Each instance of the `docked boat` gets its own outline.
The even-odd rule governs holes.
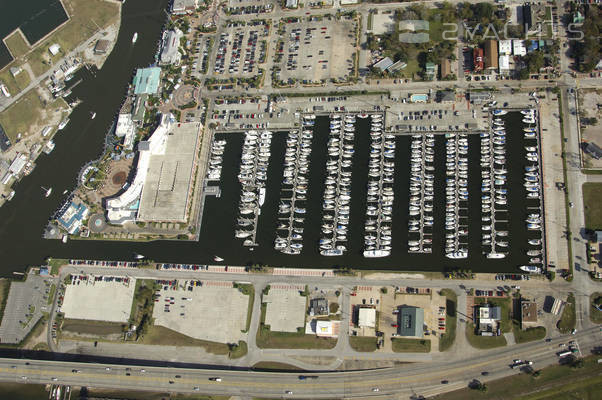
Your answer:
[[[385,257],[390,255],[390,251],[386,250],[365,250],[362,255],[366,258],[376,258]]]
[[[66,127],[67,124],[69,123],[70,119],[68,118],[64,120],[59,124],[57,129],[60,130],[61,130]]]
[[[532,273],[539,273],[541,272],[541,268],[536,266],[530,265],[522,265],[524,266],[520,266],[519,269],[525,272]]]
[[[506,257],[506,254],[504,253],[494,252],[490,252],[492,253],[488,253],[487,256],[488,259],[501,259]]]
[[[42,189],[44,193],[44,197],[47,198],[51,195],[52,191],[52,187],[48,188],[46,188],[42,186],[41,189]]]
[[[259,201],[258,199],[259,206],[262,206],[264,203],[265,202],[266,188],[262,187],[259,190]]]
[[[321,250],[320,253],[321,255],[326,256],[340,256],[344,254],[344,251],[341,249],[336,248],[334,249],[329,249]]]
[[[42,151],[46,154],[50,154],[54,149],[55,147],[55,143],[51,140],[45,144],[45,145]]]
[[[498,116],[502,116],[507,114],[507,111],[505,110],[500,109],[496,109],[492,111],[493,115]]]

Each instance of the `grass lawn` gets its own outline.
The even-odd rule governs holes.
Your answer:
[[[392,338],[392,348],[394,352],[411,352],[426,353],[430,352],[431,348],[431,341],[428,339],[418,339],[396,338]]]
[[[119,10],[118,4],[101,0],[64,0],[63,3],[71,18],[61,27],[32,51],[27,57],[33,70],[35,75],[38,76],[50,68],[51,64],[47,61],[50,56],[48,49],[51,44],[58,43],[61,47],[61,52],[52,58],[52,62],[58,61],[79,44],[91,36],[98,30],[98,26],[103,28],[113,23],[117,18]]]
[[[53,283],[50,288],[48,295],[47,305],[51,305],[54,299],[55,294],[56,290],[56,285]]]
[[[582,187],[583,193],[584,216],[587,229],[596,230],[602,229],[602,207],[599,206],[598,202],[601,197],[602,199],[602,183],[584,183]]]
[[[575,328],[576,324],[575,301],[574,294],[570,293],[567,299],[567,302],[564,307],[560,321],[556,324],[560,332],[565,334],[571,332],[571,330]]]
[[[602,398],[602,364],[597,363],[598,355],[584,358],[584,368],[574,369],[569,366],[555,365],[541,369],[541,374],[536,378],[529,374],[522,373],[501,379],[487,382],[488,390],[486,394],[467,388],[451,392],[434,397],[434,399],[442,400],[519,399],[530,400],[573,399],[592,400]]]
[[[230,396],[191,394],[160,392],[154,392],[146,391],[106,389],[89,387],[86,388],[85,397],[83,391],[80,397],[80,388],[76,387],[72,389],[72,399],[87,398],[105,398],[118,399],[141,400],[228,400]],[[33,400],[33,398],[27,398],[26,400]],[[37,397],[34,399],[40,399],[43,397]],[[30,385],[20,385],[23,386],[32,386]],[[21,397],[13,397],[17,399]]]
[[[416,57],[409,59],[406,61],[407,65],[404,69],[401,70],[402,77],[406,78],[407,79],[413,79],[415,74],[416,74],[420,71],[420,67],[418,61]]]
[[[295,366],[284,363],[274,362],[260,362],[252,366],[253,369],[264,370],[291,370],[299,371],[303,370]]]
[[[101,336],[119,334],[123,332],[123,324],[105,321],[98,321],[74,319],[65,319],[61,326],[61,331],[66,333],[67,335],[74,334],[79,334]]]
[[[537,340],[541,340],[545,338],[546,334],[546,330],[544,326],[532,327],[528,328],[525,330],[520,329],[520,324],[516,320],[513,324],[513,330],[516,343],[523,343]]]
[[[512,324],[510,316],[511,298],[493,298],[489,297],[487,298],[479,297],[475,297],[474,302],[475,305],[488,304],[495,306],[499,306],[501,309],[501,313],[502,319],[500,323],[501,327],[501,331],[504,333],[510,332],[512,329]]]
[[[284,332],[270,331],[266,325],[260,328],[256,338],[258,347],[263,348],[285,348],[308,349],[331,349],[335,347],[337,340],[334,338],[323,338],[301,332]]]
[[[181,346],[202,347],[209,353],[220,355],[226,355],[230,352],[227,344],[208,341],[196,339],[162,326],[152,325],[148,331],[137,343],[143,344],[169,346]]]
[[[26,71],[23,71],[15,77],[10,73],[10,69],[6,68],[5,70],[0,73],[0,81],[6,85],[11,95],[15,95],[19,93],[28,86],[30,82],[29,75]],[[17,63],[14,63],[13,66],[17,66]]]
[[[444,351],[449,349],[453,345],[455,338],[456,334],[457,318],[456,310],[457,304],[457,295],[453,290],[449,289],[442,289],[440,294],[446,296],[446,332],[440,337],[439,344],[439,351]]]
[[[497,347],[501,347],[506,346],[507,342],[504,336],[491,336],[493,337],[475,335],[475,327],[473,323],[468,323],[466,329],[466,335],[467,339],[471,346],[480,349],[489,349]]]
[[[249,296],[247,316],[245,332],[248,332],[250,326],[252,314],[254,300],[255,294],[254,286],[251,284],[245,284],[235,283],[235,287],[239,289],[242,293]]]
[[[602,323],[602,311],[600,311],[594,306],[597,302],[597,304],[602,304],[602,292],[594,292],[590,297],[590,319],[593,323],[600,324]]]
[[[372,352],[376,351],[377,347],[377,337],[359,336],[349,336],[349,340],[351,347],[357,351],[364,352]]]
[[[10,36],[5,38],[5,43],[10,50],[12,55],[14,59],[21,57],[29,51],[30,47],[26,42],[21,34],[17,31]]]
[[[305,334],[305,327],[301,328],[296,332],[287,332],[271,331],[269,326],[265,324],[266,309],[267,303],[262,303],[261,308],[260,325],[257,333],[256,340],[257,346],[261,348],[285,348],[308,349],[331,349],[335,347],[337,342],[336,338],[317,337],[316,335]]]
[[[59,273],[59,269],[60,267],[68,264],[68,260],[67,259],[53,258],[49,258],[47,264],[51,267],[50,270],[50,274],[53,275],[58,275]]]
[[[64,100],[60,98],[51,103],[45,104],[41,101],[36,88],[27,93],[16,102],[11,105],[8,109],[0,113],[0,122],[10,140],[14,143],[18,133],[22,133],[26,137],[31,127],[39,126],[43,126],[42,112],[45,107],[49,113],[52,110],[65,105]]]

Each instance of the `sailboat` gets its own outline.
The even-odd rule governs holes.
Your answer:
[[[42,186],[41,188],[44,192],[44,196],[47,198],[51,195],[52,191],[52,187],[48,188],[46,188]]]
[[[96,113],[95,112],[91,112],[91,119],[94,119],[96,117]]]

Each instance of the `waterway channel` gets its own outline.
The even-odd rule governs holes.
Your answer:
[[[49,255],[113,258],[127,258],[131,256],[131,245],[125,243],[71,242],[65,245],[57,241],[43,240],[41,235],[49,217],[66,199],[60,193],[74,188],[79,170],[87,162],[98,157],[102,149],[105,137],[121,104],[135,68],[147,66],[153,62],[162,27],[166,19],[167,0],[152,1],[130,0],[123,5],[121,26],[117,44],[101,70],[94,77],[85,70],[81,73],[86,79],[73,90],[73,96],[83,100],[71,115],[69,125],[55,137],[56,149],[48,156],[43,154],[37,161],[37,166],[34,171],[15,186],[16,194],[12,201],[0,208],[0,275],[6,276],[17,270],[23,270],[26,266],[39,264]],[[42,195],[41,186],[53,186],[53,194],[47,199]],[[139,33],[138,41],[132,47],[131,38],[135,31]],[[98,116],[92,121],[89,114],[93,109]],[[171,255],[178,255],[175,247]],[[165,256],[171,258],[169,249]]]

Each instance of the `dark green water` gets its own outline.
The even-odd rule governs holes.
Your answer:
[[[30,44],[34,44],[58,26],[67,20],[67,15],[60,1],[58,0],[42,0],[10,1],[4,0],[0,2],[0,38],[4,38],[19,27],[28,40]],[[0,69],[13,60],[12,59],[4,43],[0,40]]]
[[[48,399],[48,393],[45,389],[45,385],[24,384],[10,383],[0,383],[0,397],[4,400],[39,400]]]
[[[0,275],[6,276],[17,270],[23,270],[26,266],[38,264],[51,254],[68,256],[72,252],[81,258],[87,254],[99,257],[131,257],[128,244],[106,246],[102,243],[71,243],[65,246],[58,242],[43,240],[41,235],[49,217],[66,199],[60,194],[66,189],[74,189],[79,170],[87,162],[98,157],[102,150],[106,133],[110,128],[122,102],[135,68],[147,66],[154,61],[154,56],[166,16],[165,11],[169,0],[162,0],[149,2],[144,0],[130,0],[123,6],[122,23],[117,44],[102,69],[94,76],[84,74],[84,81],[73,90],[73,96],[84,101],[71,115],[69,125],[55,137],[56,149],[48,156],[43,154],[38,160],[36,169],[15,186],[16,194],[12,201],[0,208]],[[47,200],[42,196],[40,186],[53,186],[53,194]],[[136,45],[132,46],[131,39],[134,32],[140,33]],[[93,109],[98,116],[92,121],[89,116]]]

